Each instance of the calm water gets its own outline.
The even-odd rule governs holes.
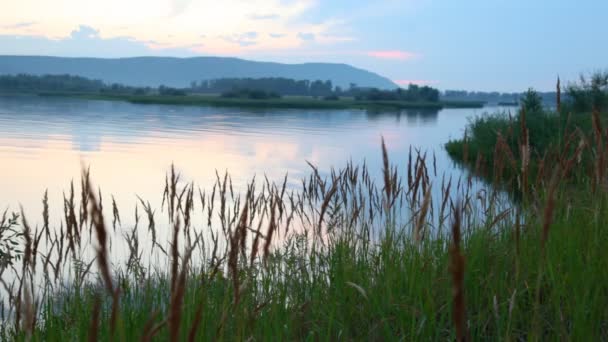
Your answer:
[[[461,137],[468,118],[494,109],[446,109],[438,112],[428,111],[372,112],[356,110],[265,110],[188,107],[157,105],[137,105],[128,103],[59,98],[17,97],[0,97],[0,208],[16,209],[22,204],[34,223],[40,223],[41,199],[45,189],[49,190],[51,210],[58,210],[54,220],[59,223],[63,191],[67,190],[71,179],[78,179],[82,165],[90,165],[94,184],[100,186],[106,195],[113,194],[122,208],[134,208],[137,194],[147,199],[156,207],[160,205],[165,173],[173,162],[186,180],[193,181],[203,188],[214,181],[216,169],[222,174],[227,169],[238,189],[255,174],[279,181],[288,173],[290,183],[296,185],[310,170],[307,160],[326,172],[331,167],[341,167],[349,160],[358,163],[365,161],[375,170],[381,169],[380,138],[384,136],[393,162],[405,164],[410,146],[436,153],[438,178],[444,173],[458,177],[461,171],[454,166],[441,146],[451,138]]]

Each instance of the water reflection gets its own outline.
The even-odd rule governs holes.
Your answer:
[[[405,117],[408,124],[433,124],[437,122],[439,115],[440,110],[436,109],[412,109],[398,110],[376,109],[371,110],[367,110],[366,115],[369,120],[377,120],[383,118],[394,118],[398,124],[401,121],[402,117]]]
[[[463,171],[455,168],[442,147],[448,139],[461,136],[469,116],[482,113],[480,109],[411,110],[391,111],[335,110],[280,110],[140,105],[118,102],[57,98],[27,97],[0,97],[0,201],[0,208],[16,208],[21,203],[29,213],[41,212],[41,195],[49,188],[49,203],[62,203],[62,191],[67,188],[70,179],[78,179],[82,163],[90,165],[94,182],[124,206],[133,207],[137,194],[149,200],[153,206],[160,207],[164,175],[172,162],[178,167],[185,179],[194,181],[203,189],[215,180],[215,170],[229,170],[236,187],[242,186],[255,175],[266,175],[271,180],[280,181],[287,172],[290,185],[298,185],[301,178],[310,172],[307,161],[317,165],[321,171],[327,172],[331,167],[342,168],[350,159],[355,163],[366,162],[373,173],[381,170],[380,137],[384,136],[393,161],[401,165],[405,164],[410,145],[435,154],[439,181],[442,176],[458,178]]]

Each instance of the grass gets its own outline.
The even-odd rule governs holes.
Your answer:
[[[381,101],[357,101],[351,98],[343,98],[339,100],[330,100],[316,99],[309,97],[287,97],[276,99],[263,99],[229,98],[211,95],[168,96],[152,95],[116,95],[69,93],[41,93],[40,96],[62,96],[79,97],[90,99],[124,101],[140,104],[162,104],[196,106],[243,107],[268,108],[322,109],[390,109],[394,110],[405,109],[431,109],[454,108],[482,108],[484,103],[472,101],[468,102],[464,101],[430,102]]]
[[[444,247],[449,241],[442,240],[416,245],[402,239],[385,242],[365,256],[351,243],[344,241],[335,242],[323,255],[309,256],[287,251],[274,253],[265,269],[257,275],[258,281],[247,284],[236,306],[230,280],[219,274],[211,279],[194,277],[189,281],[181,310],[181,339],[186,339],[192,328],[199,309],[204,311],[196,333],[198,340],[245,340],[249,338],[290,340],[313,339],[362,339],[369,340],[406,339],[442,340],[453,339],[456,335],[452,326],[451,287],[448,270],[449,256]],[[603,250],[607,235],[598,233],[607,222],[605,216],[594,223],[577,227],[581,232],[579,237],[572,239],[571,225],[558,218],[559,223],[553,226],[550,246],[544,258],[539,252],[539,239],[529,231],[520,242],[521,254],[506,251],[514,250],[513,235],[505,232],[496,236],[480,233],[469,236],[464,243],[463,255],[467,256],[463,290],[466,299],[468,332],[475,339],[524,339],[533,337],[547,339],[568,336],[575,340],[596,340],[606,336],[607,309],[598,303],[605,302],[606,260]],[[135,284],[122,284],[119,333],[122,340],[134,340],[140,338],[152,313],[160,310],[154,324],[163,322],[170,290],[169,275]],[[70,305],[44,313],[41,332],[34,334],[42,340],[59,340],[66,335],[81,340],[88,337],[91,314],[96,295],[93,290],[82,294],[73,294],[62,297]],[[100,340],[110,338],[109,318],[111,309],[108,304],[102,310]],[[157,336],[158,340],[166,340],[169,332],[164,326]],[[584,212],[575,212],[573,220],[587,219]],[[584,233],[598,238],[581,241]],[[242,278],[254,277],[244,270]],[[535,230],[539,227],[534,225],[526,229]],[[530,315],[537,310],[538,318]]]
[[[432,184],[430,174],[437,174],[432,161],[419,152],[410,153],[404,175],[391,164],[388,152],[382,143],[383,179],[378,185],[366,166],[350,165],[323,177],[314,166],[300,187],[293,188],[263,180],[252,181],[242,196],[234,192],[229,175],[219,176],[213,188],[204,191],[181,179],[173,167],[165,179],[162,211],[155,211],[141,198],[137,206],[135,226],[122,226],[117,205],[94,188],[88,170],[83,171],[79,197],[73,185],[65,196],[62,225],[49,228],[48,203],[44,195],[43,227],[30,228],[24,215],[5,215],[0,224],[3,284],[0,338],[6,340],[317,340],[602,340],[608,338],[608,277],[605,247],[608,242],[608,184],[604,168],[608,153],[604,146],[608,133],[601,128],[600,113],[593,113],[591,130],[554,128],[552,136],[537,130],[556,119],[551,116],[513,118],[503,117],[479,119],[461,147],[480,152],[489,151],[479,139],[493,140],[505,158],[493,158],[489,167],[496,172],[511,166],[499,179],[521,192],[523,201],[503,202],[497,185],[477,192],[468,180],[443,179],[442,184]],[[496,130],[508,119],[513,138],[497,139]],[[483,170],[474,159],[462,158],[475,172]],[[519,143],[507,158],[508,141]],[[530,177],[530,165],[537,165],[534,177]]]
[[[561,159],[564,149],[573,154],[578,147],[589,147],[596,144],[593,123],[594,113],[578,113],[543,111],[534,113],[525,113],[522,120],[522,115],[518,114],[514,116],[509,113],[496,113],[491,115],[487,114],[473,118],[466,129],[464,138],[452,140],[446,143],[445,147],[449,155],[456,161],[470,167],[472,171],[495,183],[498,178],[508,181],[516,180],[517,173],[521,172],[523,153],[527,155],[527,177],[530,181],[541,180],[539,172],[547,171],[546,167],[556,164],[564,166],[565,160]],[[592,164],[596,153],[602,150],[595,146],[595,150],[585,149],[588,153],[581,153],[587,164]],[[606,126],[608,118],[598,112],[598,117],[601,126]],[[577,170],[589,170],[594,166],[588,165],[584,167],[578,167]]]

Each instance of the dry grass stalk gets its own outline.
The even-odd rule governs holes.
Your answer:
[[[120,226],[121,225],[120,216],[119,212],[114,196],[112,196],[112,203],[113,221],[113,230],[115,233],[116,229],[116,224],[117,222]]]
[[[154,336],[158,333],[164,324],[159,326],[154,325],[155,321],[159,314],[159,313],[158,309],[151,314],[149,319],[146,322],[144,326],[142,334],[140,340],[142,342],[146,342],[151,341]]]
[[[545,170],[547,157],[547,153],[545,150],[545,153],[542,158],[540,158],[538,162],[538,166],[537,175],[535,183],[537,188],[538,188],[542,185],[541,181],[542,183],[545,177]]]
[[[80,221],[79,221],[81,228],[88,220],[88,202],[89,198],[90,180],[90,167],[83,170],[81,177],[81,194]]]
[[[48,195],[48,189],[46,189],[43,198],[42,202],[43,204],[43,214],[42,212],[43,220],[43,228],[45,233],[46,239],[47,244],[51,237],[50,233],[49,220],[49,216]]]
[[[558,113],[562,112],[561,111],[561,84],[559,76],[558,76],[557,80],[556,89],[556,108]]]
[[[466,308],[464,290],[465,257],[461,254],[461,216],[462,210],[460,204],[457,204],[453,214],[452,233],[452,244],[450,247],[450,272],[452,276],[453,315],[453,321],[455,328],[457,341],[465,341],[470,340],[468,329],[466,322]]]
[[[413,183],[412,170],[412,149],[410,144],[410,146],[408,156],[407,174],[408,184],[408,189],[411,189]]]
[[[56,231],[55,234],[55,241],[59,241],[58,244],[58,251],[57,255],[58,255],[56,263],[54,267],[55,273],[55,280],[57,280],[59,275],[60,268],[62,264],[63,253],[64,243],[64,233],[63,224],[61,224],[60,229],[60,233],[58,237]]]
[[[74,197],[73,182],[71,183],[69,201],[64,194],[64,212],[66,227],[66,234],[68,241],[66,256],[69,251],[75,252],[75,239],[74,235],[78,233],[78,229],[76,227],[76,220],[74,210]]]
[[[181,322],[181,317],[183,309],[183,301],[186,289],[186,284],[188,269],[188,265],[194,248],[190,246],[184,255],[181,270],[175,283],[175,289],[171,292],[170,311],[168,321],[170,341],[178,341]]]
[[[452,178],[450,177],[448,184],[444,187],[442,182],[442,202],[440,207],[439,216],[439,228],[441,232],[441,230],[443,226],[445,218],[446,218],[445,213],[446,206],[450,197],[452,181]]]
[[[22,313],[24,317],[22,329],[26,332],[26,336],[28,340],[31,338],[33,332],[35,321],[35,314],[31,296],[33,295],[30,288],[27,284],[33,281],[32,274],[33,272],[31,263],[33,250],[32,245],[33,245],[30,227],[25,217],[23,208],[21,206],[21,216],[23,228],[23,234],[25,244],[24,248],[22,264],[22,270],[19,285],[18,297],[16,298],[15,329],[17,332],[21,321],[20,323]]]
[[[114,292],[114,288],[111,275],[108,252],[107,237],[107,232],[104,221],[103,215],[100,211],[94,196],[91,199],[91,217],[99,245],[97,249],[97,258],[98,266],[100,270],[102,279],[108,293],[113,294]]]
[[[259,247],[259,241],[262,236],[261,231],[263,220],[265,216],[265,212],[263,212],[259,220],[258,226],[255,232],[255,236],[252,245],[251,249],[250,262],[250,268],[254,267],[253,266],[258,253]]]
[[[417,221],[415,227],[415,240],[419,242],[424,238],[424,231],[423,231],[427,218],[427,214],[431,201],[431,187],[430,185],[425,193],[421,208],[418,214]]]
[[[416,164],[417,166],[415,167],[416,173],[416,177],[413,183],[413,187],[410,189],[411,193],[411,201],[412,205],[415,205],[418,201],[418,190],[420,187],[422,182],[423,187],[424,189],[424,164],[420,163],[417,160]],[[420,159],[419,157],[418,160]]]
[[[490,230],[499,222],[503,220],[510,214],[512,210],[509,208],[510,209],[506,209],[494,217],[487,227],[488,230]]]
[[[114,288],[111,274],[109,257],[108,252],[108,233],[101,208],[94,193],[89,188],[90,204],[90,217],[92,221],[92,226],[94,227],[99,245],[97,249],[97,261],[106,290],[112,297],[112,308],[110,322],[110,333],[113,337],[118,319],[118,311],[120,291],[119,287]]]
[[[337,180],[334,179],[332,186],[325,196],[321,205],[318,223],[317,228],[317,233],[320,235],[322,231],[322,225],[324,216],[335,193],[337,192],[338,188],[338,184]]]
[[[190,330],[188,334],[188,342],[192,342],[196,341],[196,335],[199,328],[202,320],[203,312],[204,307],[202,302],[201,302],[198,307],[192,324]]]
[[[99,331],[100,325],[100,320],[101,300],[98,296],[94,300],[93,309],[92,311],[88,334],[88,342],[94,342],[98,340]]]
[[[382,138],[381,143],[383,163],[383,167],[384,183],[386,196],[386,200],[387,206],[391,201],[391,195],[393,194],[393,190],[392,185],[390,173],[390,166],[388,156],[388,154],[385,143],[384,138]]]
[[[245,244],[248,218],[249,202],[250,193],[248,191],[246,198],[236,230],[230,235],[230,248],[228,256],[228,266],[233,281],[234,301],[238,304],[240,298],[239,289],[239,280],[238,267],[239,249],[244,256],[245,250]]]
[[[32,244],[32,248],[31,267],[31,271],[34,275],[36,271],[37,262],[38,250],[38,248],[39,244],[42,237],[43,231],[38,232],[38,228],[37,227],[35,232],[34,232]]]
[[[25,242],[23,257],[22,270],[22,274],[24,278],[30,266],[32,257],[32,243],[33,245],[31,234],[31,229],[26,219],[24,212],[23,207],[21,207],[21,216],[23,228],[23,235]]]
[[[138,196],[138,198],[143,207],[147,217],[148,221],[148,232],[150,232],[152,236],[152,250],[153,250],[157,243],[157,236],[154,216],[155,212],[154,209],[153,211],[149,202],[144,202],[144,200]]]
[[[32,289],[28,285],[28,283],[32,284],[31,281],[26,280],[22,279],[24,285],[23,288],[25,305],[22,307],[24,311],[23,329],[26,334],[26,340],[29,341],[32,337],[35,330],[35,326],[36,320],[35,318],[36,312],[32,297],[33,295]]]
[[[249,208],[250,207],[252,192],[251,194],[251,189],[248,189],[243,207],[236,230],[236,234],[238,234],[239,245],[241,253],[245,258],[248,224]],[[255,215],[251,215],[252,217]]]
[[[265,263],[267,262],[270,252],[270,248],[272,241],[273,236],[276,229],[277,225],[275,217],[276,205],[276,197],[271,193],[271,208],[269,221],[269,225],[266,237],[264,248],[264,254],[263,258]]]
[[[171,276],[171,283],[170,292],[173,296],[174,291],[175,293],[176,284],[178,277],[179,252],[178,241],[179,237],[180,221],[178,217],[174,224],[171,247],[171,268],[170,272]]]

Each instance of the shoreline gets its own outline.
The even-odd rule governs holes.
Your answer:
[[[483,108],[484,103],[475,101],[466,102],[462,101],[441,101],[436,103],[424,102],[382,101],[358,101],[350,99],[326,100],[301,97],[289,97],[277,99],[263,99],[223,98],[219,96],[204,95],[171,96],[149,95],[95,94],[91,93],[58,93],[44,92],[30,94],[45,97],[65,97],[95,100],[122,101],[137,104],[160,104],[173,105],[196,106],[239,107],[274,108],[301,109],[388,109],[399,110],[404,109],[437,110],[448,108]]]

